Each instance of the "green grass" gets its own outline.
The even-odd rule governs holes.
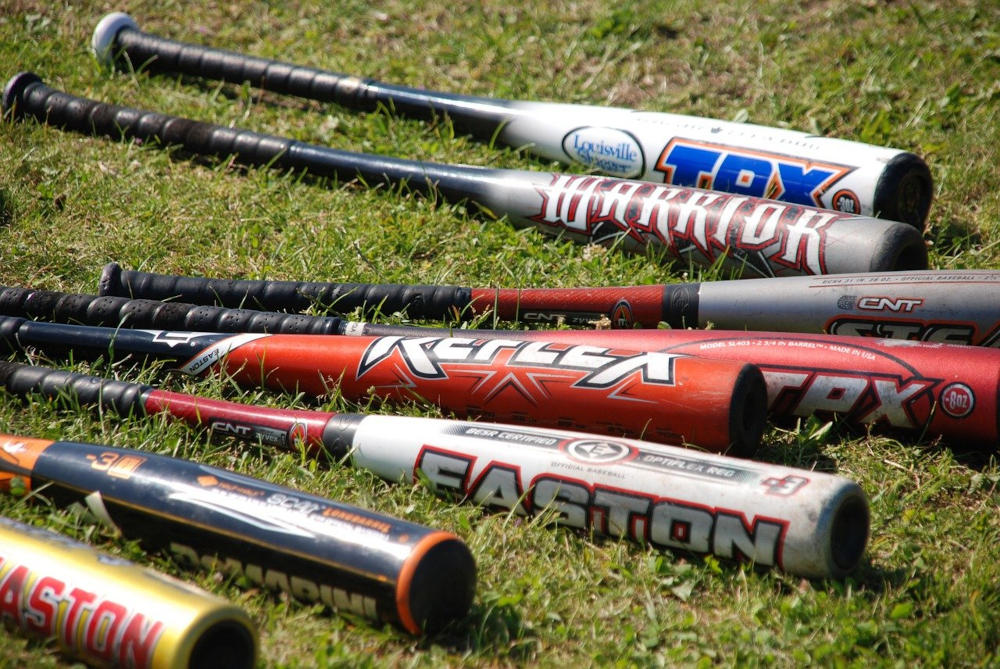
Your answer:
[[[0,397],[0,430],[32,436],[110,443],[199,460],[456,532],[467,541],[479,564],[478,593],[471,614],[438,637],[419,638],[238,586],[210,573],[187,574],[164,557],[113,536],[85,515],[14,497],[0,497],[0,513],[55,529],[192,581],[247,608],[260,625],[264,666],[749,665],[997,666],[1000,640],[1000,470],[994,457],[953,451],[932,442],[904,441],[808,425],[797,431],[770,429],[763,458],[807,468],[819,464],[857,480],[872,498],[872,535],[865,564],[846,582],[811,581],[696,556],[664,553],[440,500],[420,486],[389,485],[364,472],[320,467],[302,457],[216,441],[186,427]],[[334,3],[131,3],[128,11],[149,31],[387,81],[483,95],[621,105],[797,128],[916,151],[928,160],[937,183],[927,234],[933,268],[992,268],[1000,258],[1000,7],[991,2],[592,2],[525,3],[347,2]],[[715,278],[715,273],[560,242],[396,189],[370,190],[186,158],[154,148],[89,138],[30,123],[0,123],[0,284],[94,293],[102,265],[113,260],[128,268],[229,277],[531,286],[611,285]],[[10,76],[25,69],[72,93],[346,148],[422,159],[534,169],[550,167],[525,155],[456,137],[447,124],[404,121],[382,113],[358,114],[232,86],[100,71],[88,50],[91,31],[109,6],[91,2],[53,3],[7,0],[0,12],[0,59]],[[196,382],[164,375],[160,369],[98,368],[100,372],[200,393],[274,405],[358,409],[338,396],[315,402],[274,393],[239,393],[222,381]],[[64,662],[49,644],[2,633],[0,655],[7,666],[57,666]],[[408,414],[436,415],[413,405]]]

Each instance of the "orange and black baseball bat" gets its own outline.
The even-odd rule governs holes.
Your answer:
[[[0,490],[24,493],[40,489],[57,503],[84,502],[96,516],[150,548],[167,550],[180,564],[194,569],[209,565],[263,588],[280,590],[306,603],[318,603],[383,622],[390,622],[414,634],[435,630],[467,614],[475,589],[475,562],[465,543],[453,534],[195,462],[129,449],[89,443],[57,441],[0,434]]]

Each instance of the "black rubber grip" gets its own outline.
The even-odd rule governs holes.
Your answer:
[[[426,120],[440,113],[447,113],[458,131],[489,140],[509,116],[503,101],[476,98],[475,113],[470,113],[469,97],[382,83],[370,78],[362,78],[168,39],[126,27],[117,33],[111,54],[120,64],[125,57],[133,69],[157,73],[181,74],[239,84],[246,82],[257,88],[319,101],[335,103],[351,109],[370,111],[377,109],[380,104],[404,116]]]
[[[90,135],[102,135],[117,139],[137,139],[166,146],[178,146],[191,154],[230,158],[241,164],[307,171],[312,175],[346,181],[361,178],[369,186],[405,183],[411,189],[422,192],[435,191],[450,201],[479,200],[487,195],[493,170],[472,166],[439,164],[339,150],[280,137],[100,102],[70,95],[47,86],[33,72],[21,72],[8,82],[3,95],[4,112],[16,118],[31,117],[40,122]]]
[[[247,306],[267,311],[304,311],[314,308],[330,313],[348,314],[359,308],[368,315],[402,312],[412,318],[441,320],[461,314],[470,306],[472,289],[455,286],[341,283],[218,279],[157,274],[123,269],[116,263],[109,263],[103,270],[99,283],[99,294],[160,300],[175,299],[194,304],[214,304],[233,308]]]
[[[246,332],[280,334],[342,334],[344,320],[336,317],[288,314],[140,299],[135,300],[122,297],[66,293],[51,291],[35,291],[23,288],[7,287],[0,289],[0,314],[55,322],[110,327],[143,328],[202,332],[237,333]]]
[[[38,393],[50,398],[66,397],[82,404],[99,405],[124,416],[134,412],[138,415],[144,415],[146,397],[153,390],[151,386],[114,380],[95,376],[12,362],[0,361],[0,386],[18,397]]]
[[[0,342],[2,342],[2,349],[4,353],[19,352],[23,350],[17,339],[17,334],[21,326],[29,319],[14,317],[8,318],[0,318]]]

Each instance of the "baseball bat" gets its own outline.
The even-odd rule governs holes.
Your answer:
[[[508,100],[452,94],[402,86],[175,41],[140,31],[133,18],[120,12],[108,14],[96,26],[91,45],[100,62],[158,73],[175,73],[226,81],[341,105],[347,108],[370,111],[380,106],[405,116],[426,119],[441,115],[449,117],[456,129],[485,141],[496,141],[517,148],[523,147],[542,158],[583,166],[611,176],[718,190],[905,222],[922,229],[931,203],[933,187],[930,171],[924,161],[913,153],[790,130],[697,117],[596,106]]]
[[[547,330],[543,331],[495,330],[461,330],[466,337],[538,340],[598,346],[622,345],[640,351],[685,352],[700,358],[749,362],[761,368],[767,385],[770,415],[779,419],[813,415],[838,416],[851,423],[881,425],[899,432],[945,438],[950,442],[994,449],[1000,442],[997,390],[1000,352],[994,349],[844,335],[830,336],[747,331],[633,330]],[[450,330],[353,322],[337,318],[274,313],[144,300],[29,291],[11,288],[0,290],[0,312],[48,319],[143,327],[178,328],[194,322],[206,329],[230,332],[260,331],[309,332],[355,336],[449,336]]]
[[[440,332],[435,336],[338,337],[257,333],[229,334],[162,330],[139,330],[35,322],[16,317],[0,317],[0,337],[16,349],[29,346],[56,353],[70,348],[76,355],[131,354],[176,360],[181,371],[197,376],[212,371],[228,374],[240,385],[325,395],[335,388],[348,400],[363,401],[374,397],[398,403],[421,399],[460,416],[472,415],[492,420],[577,429],[675,444],[691,444],[705,449],[749,456],[756,450],[766,424],[766,387],[758,369],[744,362],[703,360],[690,356],[625,350],[615,346],[566,345],[497,338],[456,338]]]
[[[101,553],[91,547],[57,533],[0,516],[0,618],[9,627],[31,636],[54,640],[63,653],[94,666],[131,667],[135,669],[176,669],[200,667],[227,667],[251,669],[257,665],[257,634],[255,625],[243,610],[202,590],[126,560]]]
[[[538,288],[513,289],[428,285],[372,284],[214,279],[156,274],[122,269],[117,263],[108,263],[101,274],[98,292],[103,295],[161,300],[178,299],[192,304],[247,305],[266,311],[305,311],[313,307],[346,314],[358,309],[367,314],[404,312],[412,318],[441,319],[491,315],[499,320],[583,326],[602,321],[619,328],[635,327],[654,328],[662,321],[674,328],[711,327],[722,329],[824,333],[998,347],[1000,343],[1000,272],[991,270],[936,270],[759,279],[639,286],[552,289]]]
[[[286,449],[302,443],[313,452],[323,452],[392,481],[416,480],[419,472],[441,493],[528,515],[551,510],[560,525],[639,541],[663,549],[713,553],[721,557],[750,559],[755,563],[807,577],[843,577],[856,566],[864,551],[869,526],[866,496],[856,484],[838,476],[708,454],[636,440],[600,438],[590,434],[477,422],[265,408],[193,396],[86,375],[0,361],[0,387],[20,397],[39,392],[49,398],[64,398],[118,412],[145,415],[163,413],[190,424],[208,426],[213,432]]]
[[[620,244],[627,251],[644,252],[697,265],[716,265],[748,277],[921,269],[927,267],[927,251],[920,232],[912,226],[893,221],[856,216],[795,204],[711,191],[613,178],[440,164],[338,150],[288,139],[103,103],[69,95],[46,86],[35,74],[24,72],[12,78],[4,89],[4,112],[88,134],[140,139],[162,145],[180,145],[189,153],[231,158],[239,163],[305,171],[317,176],[349,181],[360,178],[368,185],[405,183],[411,190],[436,192],[446,200],[474,203],[497,216],[505,216],[514,226],[531,227],[583,243]]]
[[[336,610],[349,611],[382,622],[390,622],[413,634],[435,630],[467,613],[475,588],[475,563],[466,545],[456,535],[221,469],[137,450],[94,444],[0,435],[0,490],[30,492],[45,486],[44,495],[59,503],[84,502],[98,518],[115,525],[126,537],[137,539],[150,548],[165,549],[183,566],[194,569],[208,566],[263,588],[278,590],[309,604],[321,603]]]

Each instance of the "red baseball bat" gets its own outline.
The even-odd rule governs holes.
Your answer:
[[[0,319],[0,337],[15,347],[68,348],[81,352],[139,354],[180,360],[180,370],[195,375],[213,370],[230,374],[238,383],[322,395],[337,388],[344,397],[359,401],[374,396],[398,402],[420,398],[460,415],[640,437],[666,443],[690,443],[710,450],[749,454],[756,449],[765,425],[766,388],[758,368],[741,362],[703,360],[685,355],[629,351],[616,346],[567,345],[498,338],[462,338],[443,336],[330,337],[319,335],[220,334],[177,331],[152,331],[44,323],[9,317]]]
[[[657,330],[574,331],[566,330],[526,331],[462,330],[463,335],[482,338],[535,339],[598,345],[623,345],[643,351],[685,351],[701,357],[751,362],[762,369],[767,382],[770,411],[776,417],[836,414],[850,422],[888,427],[993,449],[998,445],[998,375],[1000,351],[988,348],[864,337],[711,330]],[[190,328],[228,332],[308,332],[334,335],[389,336],[450,335],[450,330],[351,322],[337,318],[288,314],[113,297],[101,297],[9,288],[0,291],[0,312],[53,320],[133,327]]]
[[[863,554],[869,523],[866,497],[857,485],[837,476],[709,454],[633,440],[602,438],[570,431],[449,420],[275,409],[239,404],[155,389],[149,386],[0,361],[0,387],[21,397],[38,392],[50,398],[67,397],[74,403],[98,405],[123,415],[165,414],[193,425],[206,425],[215,433],[287,449],[303,444],[314,453],[324,451],[340,462],[345,459],[390,481],[428,479],[438,492],[528,515],[544,510],[556,511],[558,524],[608,535],[625,537],[658,547],[711,553],[726,558],[746,558],[761,566],[775,566],[795,574],[812,577],[843,576],[852,570]]]
[[[802,205],[698,189],[611,178],[439,164],[343,151],[282,138],[78,98],[48,87],[33,73],[22,73],[9,80],[3,95],[4,110],[15,118],[32,117],[41,122],[93,135],[140,139],[164,146],[178,145],[192,153],[233,159],[242,164],[263,165],[349,181],[361,178],[367,185],[404,183],[414,190],[435,192],[448,201],[472,202],[520,227],[531,227],[583,243],[617,244],[631,252],[665,251],[661,256],[699,265],[721,266],[747,277],[920,269],[927,267],[927,251],[919,230],[904,223],[845,214]]]

